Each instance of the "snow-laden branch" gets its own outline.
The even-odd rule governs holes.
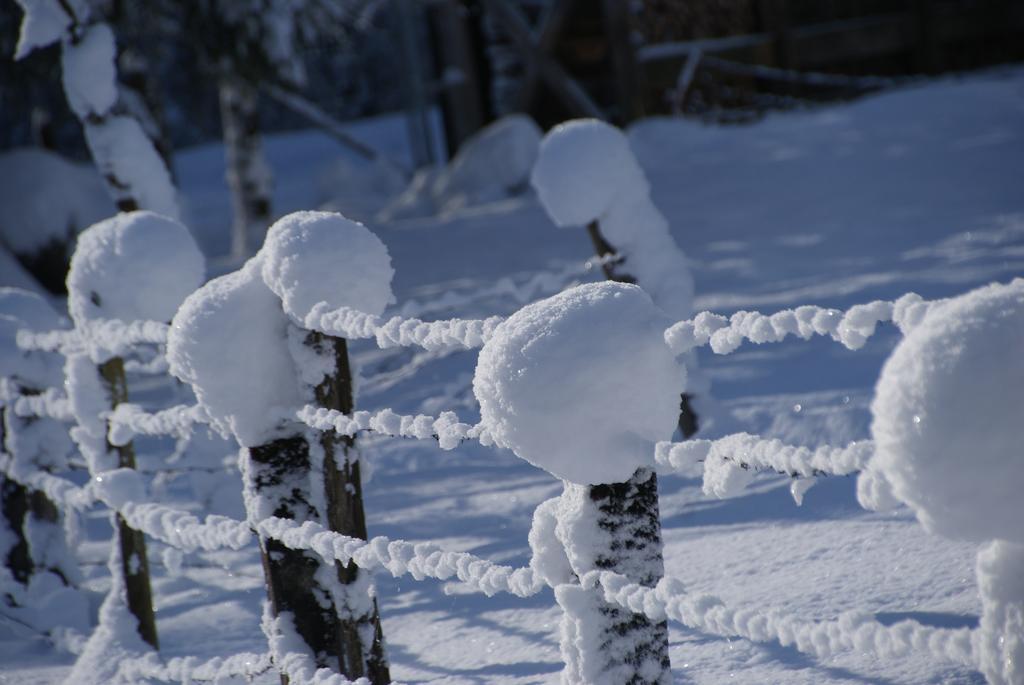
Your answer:
[[[703,473],[705,494],[723,498],[735,495],[747,485],[756,471],[769,470],[795,477],[810,478],[822,475],[846,475],[863,470],[874,451],[874,442],[869,440],[855,441],[843,447],[825,446],[814,448],[788,445],[777,439],[768,439],[745,433],[737,433],[714,440],[690,440],[677,443],[661,442],[656,445],[655,460],[661,471],[693,476]]]
[[[385,321],[380,317],[372,315],[347,307],[330,310],[323,302],[314,306],[304,320],[304,327],[329,335],[351,339],[374,339],[379,347],[383,349],[395,347],[418,346],[430,351],[457,348],[469,349],[481,347],[491,336],[494,330],[502,321],[503,317],[495,316],[484,319],[453,319],[428,322],[413,318],[392,317]]]
[[[766,315],[758,312],[738,311],[728,318],[711,312],[702,312],[692,319],[678,322],[665,331],[665,341],[677,355],[708,344],[716,355],[733,353],[745,339],[758,344],[780,342],[790,335],[808,340],[815,335],[829,336],[852,350],[860,349],[875,332],[879,322],[893,321],[904,333],[916,325],[937,301],[926,301],[916,294],[910,292],[893,301],[877,301],[856,305],[845,311],[807,305]]]
[[[670,619],[703,633],[728,637],[740,637],[756,642],[777,642],[784,646],[793,646],[799,651],[825,659],[844,651],[867,652],[884,659],[902,657],[913,652],[925,652],[936,658],[978,668],[978,658],[973,645],[973,630],[933,628],[908,619],[887,627],[875,620],[869,613],[853,611],[844,613],[833,621],[808,621],[777,611],[763,611],[747,608],[737,609],[726,606],[719,598],[711,595],[686,593],[677,579],[665,578],[654,589],[632,583],[624,576],[610,572],[592,571],[580,579],[584,587],[600,587],[606,601],[657,620]]]
[[[298,525],[294,521],[272,517],[257,523],[256,528],[260,534],[277,540],[292,549],[313,551],[327,561],[347,564],[352,560],[362,569],[384,568],[396,577],[408,574],[418,581],[428,577],[443,580],[455,577],[467,586],[491,596],[499,592],[506,592],[521,597],[528,597],[537,594],[546,586],[529,567],[517,569],[493,563],[468,553],[446,551],[431,543],[412,543],[379,536],[366,541],[330,531],[311,521]]]
[[[101,363],[113,357],[125,355],[134,345],[146,344],[165,344],[169,328],[168,324],[157,321],[148,321],[136,320],[127,323],[116,319],[107,319],[84,322],[72,330],[58,330],[43,332],[20,330],[17,335],[17,346],[26,351],[36,350],[61,353],[66,356],[76,353],[86,353],[94,362]]]
[[[269,654],[241,653],[226,657],[216,657],[206,660],[193,656],[183,657],[174,657],[163,663],[157,653],[149,653],[142,657],[124,660],[119,664],[116,682],[139,682],[143,680],[154,680],[164,682],[194,683],[199,682],[219,682],[234,677],[243,677],[249,680],[270,670],[272,666]]]
[[[486,446],[492,444],[489,435],[481,424],[472,425],[460,422],[454,412],[444,412],[438,417],[423,415],[398,415],[389,408],[374,412],[358,411],[348,415],[336,410],[306,404],[295,416],[299,421],[316,430],[332,430],[340,435],[353,436],[362,431],[369,431],[388,436],[418,439],[436,439],[442,449],[451,450],[467,439],[476,439]]]
[[[140,406],[128,403],[121,403],[108,417],[108,439],[113,446],[127,445],[136,435],[187,437],[191,434],[194,424],[206,422],[206,415],[200,405],[178,405],[152,413],[145,412]]]

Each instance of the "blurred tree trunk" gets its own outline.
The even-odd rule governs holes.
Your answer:
[[[271,176],[263,154],[262,138],[260,134],[257,88],[250,82],[224,67],[221,71],[218,85],[226,167],[226,178],[231,194],[233,213],[232,236],[232,255],[242,259],[260,248],[271,218]]]

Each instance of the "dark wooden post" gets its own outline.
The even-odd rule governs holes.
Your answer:
[[[130,528],[118,512],[115,516],[116,522],[116,534],[119,541],[123,575],[125,580],[128,608],[137,619],[139,633],[143,640],[155,649],[159,648],[145,540],[143,533]],[[99,374],[109,398],[111,410],[128,400],[127,382],[123,359],[115,357],[99,365]],[[135,469],[136,464],[133,446],[131,442],[121,446],[108,445],[108,449],[117,453],[119,467]]]
[[[609,548],[597,551],[594,561],[596,568],[627,576],[631,581],[647,587],[655,587],[664,575],[663,551],[657,477],[651,469],[640,468],[624,483],[592,485],[588,494],[598,510],[597,526],[609,535]],[[610,644],[624,642],[632,647],[630,652],[614,657],[625,663],[637,667],[653,659],[661,664],[662,672],[646,681],[637,672],[630,683],[661,683],[661,674],[670,672],[667,619],[656,623],[647,616],[601,600],[599,610],[605,620],[604,628]]]
[[[376,599],[366,596],[369,611],[363,612],[334,604],[333,595],[320,578],[324,562],[312,552],[291,549],[274,539],[261,539],[261,553],[272,614],[291,613],[296,631],[315,656],[317,667],[334,669],[349,679],[368,678],[373,685],[384,685],[391,681]],[[261,497],[268,498],[273,516],[299,521],[314,520],[334,531],[367,540],[358,457],[353,438],[325,431],[306,430],[250,449],[249,486]],[[330,355],[335,370],[312,389],[318,404],[350,414],[353,408],[353,385],[345,340],[307,331],[304,344],[321,356]],[[318,511],[309,488],[313,439],[323,451],[323,477],[326,512]],[[345,566],[334,563],[337,582],[354,592],[365,592],[365,573],[352,562]],[[281,674],[282,684],[288,685],[287,674]]]
[[[450,74],[458,74],[458,83],[442,83],[441,102],[444,117],[445,135],[448,157],[454,157],[461,143],[481,128],[485,123],[484,100],[467,8],[455,0],[444,0],[427,6],[431,30],[431,42],[439,72],[443,81]]]
[[[603,10],[606,36],[608,40],[617,96],[620,124],[626,124],[643,116],[642,94],[643,90],[643,75],[635,59],[629,12],[626,0],[603,0]]]
[[[29,518],[55,525],[60,525],[60,513],[55,504],[41,491],[30,489],[8,477],[0,475],[0,510],[16,540],[8,552],[5,563],[15,580],[27,586],[33,574],[44,570],[52,572],[60,578],[64,585],[71,585],[72,581],[64,569],[53,567],[42,567],[37,560],[33,559],[28,539],[25,533],[25,525]],[[9,422],[24,420],[13,416],[10,406],[0,406],[0,450],[7,451],[12,460],[17,458],[10,450],[9,433],[10,427]],[[37,390],[20,387],[19,392],[26,395],[38,394]],[[34,419],[23,419],[28,422]]]
[[[598,222],[594,220],[587,225],[588,234],[593,244],[596,253],[601,262],[602,269],[607,280],[625,283],[636,284],[637,280],[633,276],[619,270],[626,260],[601,234]],[[689,393],[681,393],[679,427],[684,438],[690,437],[696,433],[699,427],[698,418],[692,407],[691,401],[692,397]]]
[[[354,437],[338,435],[332,431],[323,431],[319,437],[324,451],[324,477],[327,507],[326,515],[328,527],[333,531],[366,540],[368,536],[361,484],[360,464]],[[339,637],[350,670],[345,673],[350,677],[367,677],[374,685],[390,683],[389,667],[384,649],[382,629],[376,597],[372,601],[372,610],[367,614],[345,617],[339,622]],[[350,415],[354,410],[354,397],[351,368],[345,339],[310,331],[306,343],[319,354],[333,356],[335,371],[315,387],[315,395],[318,405]],[[365,572],[352,561],[346,566],[337,565],[339,582],[347,586],[355,586]],[[373,640],[369,645],[364,644],[361,634],[364,627],[371,627]]]

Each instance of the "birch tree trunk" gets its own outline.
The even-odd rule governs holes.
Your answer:
[[[259,124],[258,92],[255,86],[225,67],[221,72],[219,83],[219,95],[221,119],[226,161],[226,178],[231,194],[233,214],[232,235],[232,254],[239,259],[255,252],[261,246],[271,218],[271,175],[264,156]]]

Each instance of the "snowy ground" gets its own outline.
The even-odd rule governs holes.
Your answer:
[[[928,298],[945,296],[1024,273],[1024,70],[1011,70],[931,84],[811,112],[774,115],[754,126],[715,128],[669,119],[644,121],[629,131],[633,147],[652,180],[655,202],[669,216],[677,239],[694,263],[699,308],[726,314],[741,308],[767,311],[804,304],[840,307],[915,291]],[[740,497],[722,501],[705,499],[696,480],[671,477],[661,481],[667,569],[691,590],[715,593],[731,605],[783,609],[808,619],[826,619],[853,608],[874,612],[883,623],[908,618],[944,627],[976,626],[980,607],[973,570],[976,547],[927,535],[906,510],[883,516],[857,507],[853,477],[822,481],[795,507],[785,478],[762,477]],[[392,252],[399,309],[428,318],[504,314],[573,281],[599,278],[582,267],[591,247],[583,230],[554,229],[533,196],[466,209],[454,216],[372,226]],[[415,541],[427,540],[519,567],[528,563],[527,535],[534,506],[561,491],[559,482],[509,453],[471,444],[443,453],[433,444],[374,438],[361,441],[372,474],[366,488],[370,533]],[[561,666],[557,642],[559,612],[549,591],[525,601],[504,594],[489,599],[440,582],[381,577],[377,581],[394,677],[405,682],[486,683],[555,683]],[[855,353],[824,339],[759,347],[752,344],[725,358],[702,351],[701,362],[712,378],[714,401],[703,408],[715,433],[741,429],[803,444],[842,443],[867,436],[870,398],[882,362],[897,340],[887,329]],[[162,654],[211,656],[266,649],[259,625],[262,578],[255,550],[187,555],[180,574],[171,574],[160,561],[162,545],[152,544]],[[853,652],[820,663],[789,648],[708,637],[673,626],[671,656],[678,683],[979,683],[982,676],[917,655],[887,663]],[[356,346],[362,379],[358,403],[363,409],[390,407],[401,413],[456,411],[465,422],[477,419],[471,387],[475,353],[441,354]],[[344,151],[317,133],[276,136],[268,144],[280,212],[313,206],[346,193],[323,185],[324,171]],[[180,153],[178,169],[192,228],[209,255],[226,252],[229,213],[218,146]],[[0,683],[59,683],[74,658],[0,619]],[[168,481],[163,495],[178,505],[241,516],[238,480],[200,474]],[[80,553],[93,589],[103,589],[105,519],[97,513]],[[402,154],[400,121],[384,120],[358,126],[355,131]],[[212,439],[190,457],[218,467],[231,447]],[[167,402],[166,386],[139,386],[140,399]],[[154,442],[140,446],[154,467],[169,445]],[[452,292],[451,307],[438,299]]]

